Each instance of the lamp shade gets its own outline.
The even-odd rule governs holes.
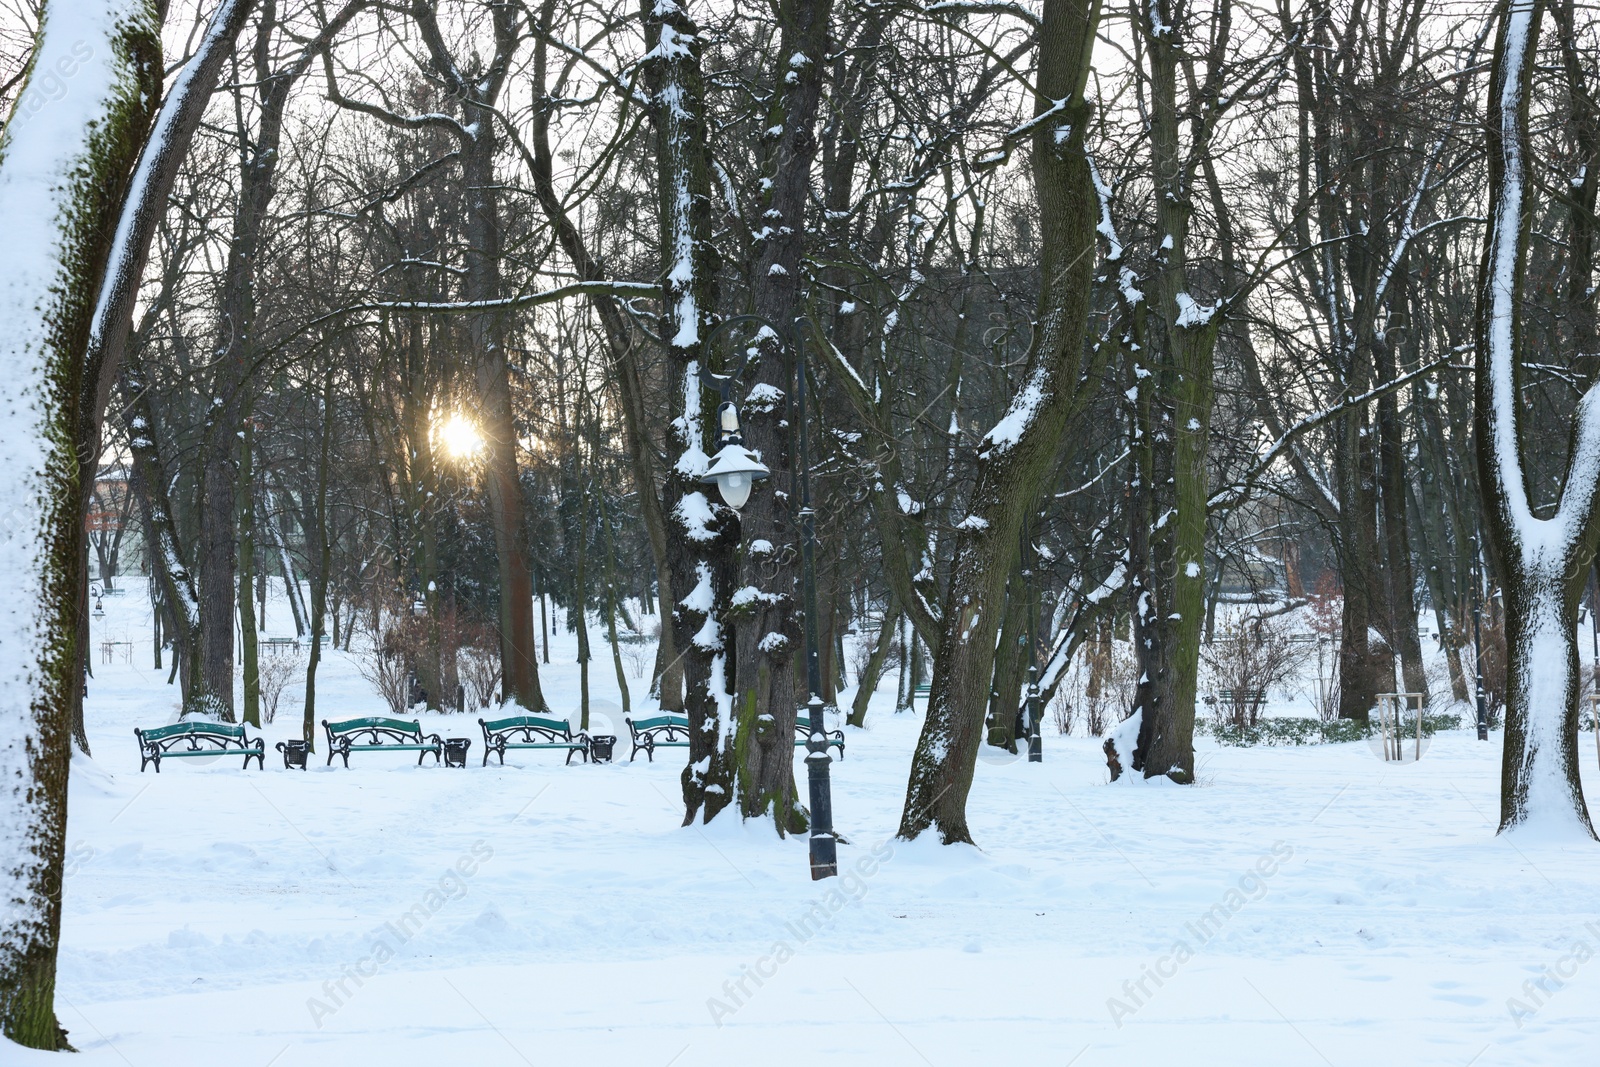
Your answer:
[[[701,480],[716,485],[725,503],[736,511],[742,508],[748,500],[754,482],[769,476],[769,469],[749,450],[740,444],[730,443],[723,446],[712,460]]]

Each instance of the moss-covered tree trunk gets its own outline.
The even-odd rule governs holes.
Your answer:
[[[1083,94],[1101,8],[1095,0],[1045,0],[1039,37],[1033,167],[1042,238],[1041,287],[1038,322],[1023,381],[1007,415],[983,440],[968,516],[958,524],[950,581],[945,594],[926,720],[914,754],[899,835],[909,840],[932,829],[943,843],[971,842],[965,810],[980,744],[1005,585],[1016,560],[1022,523],[1049,471],[1071,419],[1082,410],[1100,368],[1086,368],[1085,332],[1093,272],[1097,204],[1083,142],[1090,111]]]
[[[86,562],[78,451],[90,416],[85,357],[97,298],[128,180],[144,140],[161,77],[157,6],[140,0],[53,0],[44,10],[31,68],[0,141],[0,218],[6,226],[8,249],[0,264],[0,406],[11,420],[0,440],[0,497],[8,520],[0,528],[0,568],[13,601],[0,636],[0,896],[6,912],[0,927],[0,1033],[24,1046],[56,1050],[67,1043],[53,1011],[61,905],[60,894],[67,797],[72,690],[79,686],[84,653],[79,643],[78,612]]]
[[[811,416],[795,407],[795,345],[803,343],[804,260],[807,246],[807,218],[817,146],[816,129],[824,79],[832,0],[781,0],[776,9],[780,43],[769,55],[767,117],[763,124],[761,196],[756,201],[764,223],[748,269],[754,310],[785,335],[761,334],[754,384],[742,408],[745,444],[770,468],[771,478],[753,494],[740,515],[744,546],[739,572],[735,705],[739,728],[739,793],[745,818],[768,817],[779,834],[802,832],[806,824],[796,791],[793,769],[794,725],[802,698],[796,662],[802,650],[798,500],[791,499],[796,473],[791,440],[800,420]]]
[[[1205,552],[1209,491],[1209,431],[1214,394],[1213,363],[1220,319],[1218,306],[1201,304],[1189,291],[1193,282],[1188,245],[1194,208],[1193,191],[1197,163],[1206,156],[1204,143],[1186,147],[1180,137],[1179,80],[1186,76],[1187,51],[1170,4],[1151,3],[1141,29],[1150,87],[1150,169],[1155,185],[1155,217],[1162,240],[1153,264],[1153,305],[1143,323],[1158,358],[1149,405],[1148,471],[1142,473],[1151,504],[1148,568],[1135,595],[1153,593],[1155,610],[1142,612],[1141,626],[1151,641],[1150,656],[1157,669],[1144,695],[1134,765],[1148,777],[1164,775],[1182,783],[1194,780],[1193,734],[1201,633],[1205,622]]]
[[[1027,595],[1023,585],[1020,561],[1011,574],[1004,601],[1005,609],[996,650],[992,681],[988,695],[987,744],[1015,753],[1016,749],[1016,729],[1022,689],[1026,670]]]
[[[663,498],[670,585],[676,598],[669,621],[684,665],[684,708],[689,724],[689,758],[680,778],[685,806],[684,825],[710,821],[733,803],[735,784],[735,728],[729,692],[733,675],[732,646],[725,615],[731,594],[739,521],[729,509],[712,501],[699,480],[708,464],[714,398],[698,378],[710,355],[703,343],[714,316],[717,296],[715,274],[721,260],[711,239],[713,203],[699,32],[683,0],[643,0],[648,62],[646,67],[657,156],[662,278],[662,336],[667,339],[674,396],[670,452],[677,458],[667,472]]]

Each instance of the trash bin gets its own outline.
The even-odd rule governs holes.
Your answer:
[[[467,756],[471,743],[469,738],[444,738],[444,762],[447,767],[465,767]]]
[[[590,737],[590,759],[596,763],[612,763],[614,750],[617,738],[613,735],[598,735]]]
[[[279,741],[274,747],[283,755],[285,769],[296,767],[306,771],[309,748],[308,742],[302,740]]]

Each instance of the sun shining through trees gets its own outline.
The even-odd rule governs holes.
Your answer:
[[[557,1063],[765,1059],[994,1061],[1235,1059],[1554,1067],[1594,1062],[1595,1001],[1565,988],[1598,939],[1600,705],[1600,143],[1600,3],[1548,0],[1149,1],[551,0],[0,0],[0,576],[12,607],[0,613],[0,1067],[77,1046],[76,1065],[340,1062],[412,1067],[538,1048]],[[1011,988],[1050,985],[1019,1023]]]
[[[484,443],[482,435],[475,423],[459,412],[452,412],[435,425],[435,437],[439,445],[450,458],[458,462],[470,462],[481,454]]]

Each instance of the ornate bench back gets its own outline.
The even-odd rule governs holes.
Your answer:
[[[684,739],[688,739],[688,721],[686,716],[664,715],[635,720],[630,717],[627,721],[631,732],[637,737],[642,734],[660,732],[668,740],[672,740],[676,734],[681,733]]]
[[[385,744],[387,739],[402,743],[421,743],[424,739],[420,724],[415,721],[381,717],[364,717],[329,723],[326,719],[323,723],[331,741],[347,739],[353,743],[360,741],[375,745]]]
[[[141,742],[146,745],[168,750],[186,741],[190,750],[198,750],[202,741],[220,749],[243,746],[247,743],[243,724],[218,723],[206,721],[190,721],[152,728],[135,730]]]
[[[573,738],[570,724],[564,720],[527,715],[517,715],[494,720],[478,719],[487,739],[497,735],[506,734],[508,740],[535,743],[535,735],[552,742],[559,741],[571,742]]]

